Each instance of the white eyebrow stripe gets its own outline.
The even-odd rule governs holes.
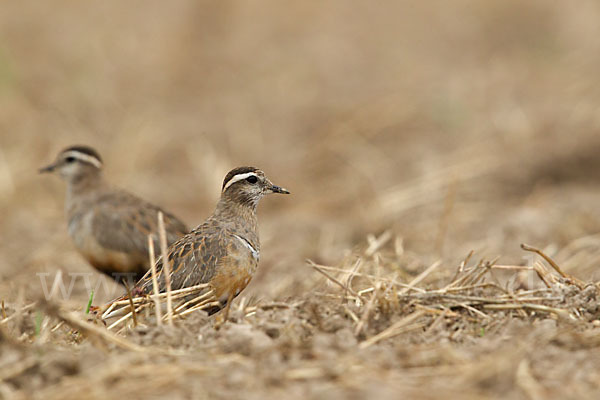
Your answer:
[[[233,176],[227,183],[223,189],[223,192],[229,187],[233,184],[239,181],[246,179],[251,176],[254,176],[258,178],[257,174],[253,172],[247,172],[249,173],[238,174]]]
[[[87,162],[93,165],[99,169],[102,167],[102,163],[95,157],[82,153],[78,151],[70,151],[63,153],[63,158],[72,157],[78,159],[82,161]]]
[[[251,252],[253,257],[258,260],[259,258],[259,251],[254,248],[249,241],[238,235],[234,234],[233,236],[234,236],[240,240]]]

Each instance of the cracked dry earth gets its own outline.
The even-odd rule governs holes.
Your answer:
[[[365,340],[413,315],[423,303],[405,304],[374,312],[364,330],[356,336],[356,322],[348,315],[361,312],[355,304],[313,295],[291,302],[257,306],[248,313],[241,309],[234,310],[228,323],[216,330],[211,319],[199,311],[172,327],[138,326],[126,335],[128,342],[142,346],[139,351],[125,350],[92,335],[88,337],[64,327],[53,333],[52,342],[41,343],[33,337],[31,344],[24,344],[2,331],[2,395],[14,394],[16,398],[102,398],[120,396],[134,397],[207,398],[264,398],[395,398],[402,396],[427,399],[447,396],[461,398],[592,398],[599,393],[600,331],[598,324],[597,287],[589,284],[583,291],[566,285],[555,290],[552,306],[577,312],[582,318],[576,321],[548,313],[527,313],[519,315],[509,311],[495,312],[489,320],[451,306],[444,312],[422,314],[416,329],[400,330],[391,338],[373,343]],[[433,298],[426,303],[433,308],[441,302]]]

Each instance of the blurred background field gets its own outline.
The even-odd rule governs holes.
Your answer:
[[[537,1],[454,1],[308,2],[107,1],[92,3],[65,0],[50,2],[1,2],[0,16],[0,299],[14,303],[20,294],[33,301],[40,292],[39,272],[91,272],[69,241],[63,210],[64,186],[57,178],[37,175],[37,169],[51,161],[59,150],[76,143],[96,147],[104,159],[108,180],[172,211],[194,227],[212,212],[225,172],[243,164],[261,167],[274,182],[288,188],[293,196],[264,199],[260,205],[261,263],[258,274],[240,297],[245,302],[292,301],[328,287],[322,276],[306,266],[307,258],[324,265],[341,265],[366,250],[372,237],[388,236],[387,251],[401,246],[405,256],[397,272],[406,282],[440,259],[439,272],[449,276],[472,249],[477,259],[499,257],[502,264],[524,265],[528,259],[519,246],[523,241],[544,249],[563,264],[565,271],[589,283],[599,279],[600,246],[600,3],[586,0],[577,3]],[[323,387],[307,382],[293,394],[319,396]],[[76,284],[72,301],[85,304],[89,293]],[[469,393],[501,395],[493,385]],[[389,394],[384,388],[363,387],[364,394]],[[509,393],[527,398],[527,391]]]

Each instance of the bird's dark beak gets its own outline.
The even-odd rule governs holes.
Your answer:
[[[290,193],[287,189],[274,185],[271,188],[271,189],[273,193],[286,194],[290,194]]]
[[[44,173],[53,172],[56,167],[56,164],[50,164],[50,165],[43,167],[39,169],[39,173]]]

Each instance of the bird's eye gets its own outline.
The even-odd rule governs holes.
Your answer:
[[[68,157],[64,159],[66,160],[65,161],[68,163],[72,163],[77,159],[74,157]]]
[[[252,184],[255,184],[258,180],[256,176],[250,176],[245,180],[248,182]]]

